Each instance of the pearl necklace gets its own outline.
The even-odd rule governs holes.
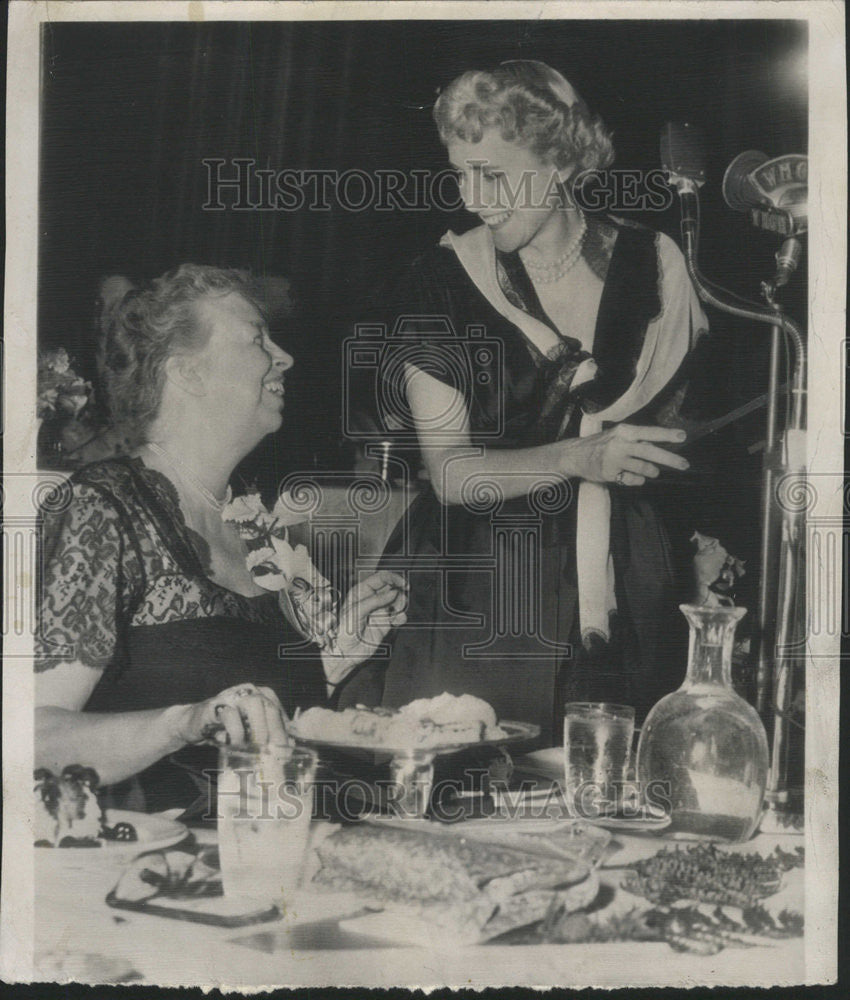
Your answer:
[[[220,499],[199,480],[186,465],[175,456],[171,455],[168,451],[155,442],[148,442],[145,446],[166,461],[178,475],[181,480],[194,488],[197,493],[202,497],[211,508],[220,513],[232,498],[231,486],[227,486],[224,497]]]
[[[523,263],[533,283],[538,284],[552,284],[562,279],[577,263],[580,257],[587,230],[587,225],[584,215],[579,213],[579,228],[571,244],[563,254],[553,263],[543,265],[524,260]]]

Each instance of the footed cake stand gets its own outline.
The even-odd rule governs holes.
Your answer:
[[[390,758],[390,774],[394,790],[392,806],[399,816],[419,818],[424,817],[427,811],[433,786],[434,760],[439,756],[445,756],[469,749],[490,746],[500,746],[535,739],[540,733],[539,726],[528,723],[505,721],[498,723],[502,733],[492,738],[474,741],[460,741],[422,747],[377,745],[366,742],[339,741],[302,738],[295,731],[293,735],[299,744],[319,750],[325,749],[350,752],[371,753]]]

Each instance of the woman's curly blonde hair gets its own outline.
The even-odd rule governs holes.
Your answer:
[[[492,71],[469,71],[456,78],[441,94],[434,108],[434,116],[442,143],[446,145],[458,138],[467,142],[478,143],[487,128],[497,128],[505,141],[518,143],[532,150],[543,162],[552,164],[560,170],[572,164],[575,173],[606,168],[613,162],[614,153],[611,135],[598,116],[594,116],[560,73],[543,63],[530,60],[504,62]]]

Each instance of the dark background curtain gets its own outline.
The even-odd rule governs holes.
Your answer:
[[[237,157],[276,173],[283,170],[438,171],[447,165],[430,114],[438,89],[464,70],[518,57],[543,59],[561,70],[614,132],[618,167],[648,170],[659,167],[658,138],[665,120],[689,121],[702,127],[708,139],[708,182],[703,189],[702,259],[705,272],[722,284],[753,297],[772,269],[778,238],[757,231],[725,207],[719,190],[723,172],[733,157],[747,148],[771,154],[806,151],[805,24],[790,22],[509,21],[328,23],[48,24],[44,26],[39,293],[40,339],[45,346],[66,345],[82,369],[90,373],[94,298],[99,278],[116,273],[148,279],[185,260],[250,268],[262,276],[288,275],[296,292],[299,318],[278,325],[277,337],[298,359],[288,386],[286,420],[282,434],[262,447],[261,465],[276,475],[295,468],[334,467],[347,460],[340,439],[341,342],[355,321],[370,319],[368,303],[404,262],[434,243],[447,228],[465,229],[474,221],[462,211],[349,211],[332,198],[328,210],[207,210],[209,159],[226,160],[221,174],[232,175]],[[718,324],[722,362],[719,374],[734,403],[746,400],[764,387],[766,333],[724,321]],[[678,205],[661,213],[624,213],[678,238]],[[798,276],[786,299],[794,315],[804,316],[804,283]]]

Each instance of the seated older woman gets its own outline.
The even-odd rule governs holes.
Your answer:
[[[112,793],[112,801],[148,809],[188,804],[207,792],[203,771],[215,767],[215,751],[205,743],[216,727],[233,743],[284,739],[284,711],[325,702],[330,686],[371,653],[390,628],[405,622],[400,607],[404,579],[384,571],[352,589],[341,612],[342,629],[333,656],[308,645],[286,618],[275,595],[258,588],[246,566],[244,542],[221,516],[234,467],[267,435],[281,427],[285,376],[294,360],[271,340],[261,305],[243,273],[185,264],[144,288],[130,291],[112,316],[105,361],[110,408],[115,419],[136,429],[139,442],[131,455],[90,464],[73,475],[70,503],[60,513],[46,514],[39,634],[36,645],[36,765],[56,770],[75,762],[95,768]]]

